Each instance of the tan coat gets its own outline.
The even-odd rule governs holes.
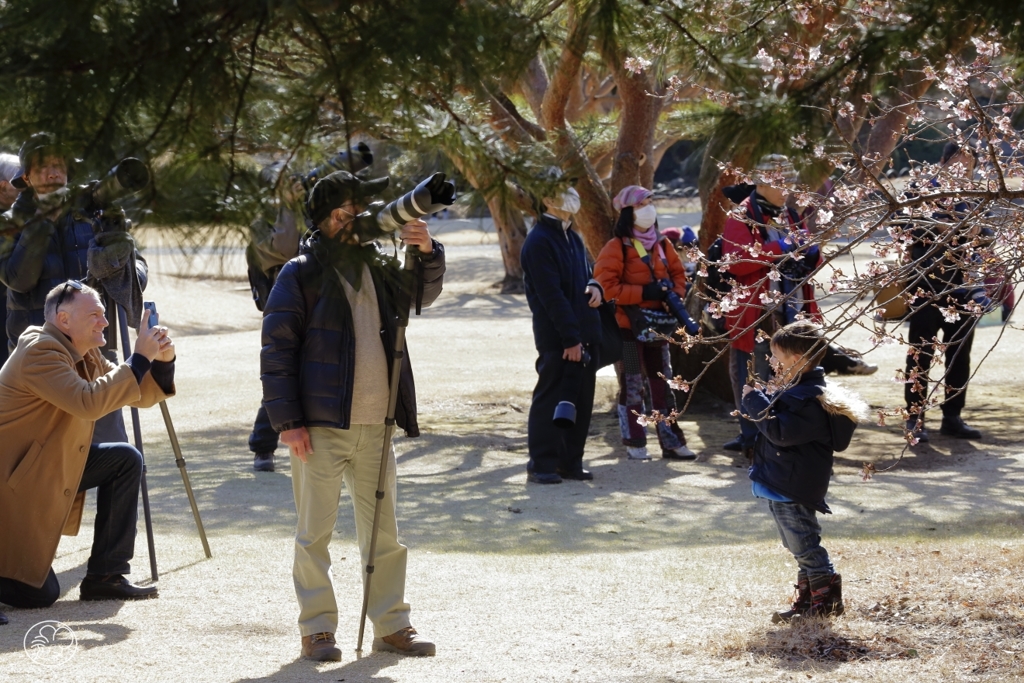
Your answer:
[[[94,349],[82,357],[58,328],[47,322],[43,327],[29,327],[18,340],[18,346],[0,371],[0,483],[0,539],[0,575],[41,588],[54,558],[62,531],[69,536],[78,534],[85,495],[78,492],[97,419],[126,405],[148,407],[167,397],[147,372],[140,387],[127,363],[115,366]]]

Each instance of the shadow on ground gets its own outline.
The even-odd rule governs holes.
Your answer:
[[[400,528],[406,543],[419,549],[505,553],[605,552],[748,542],[752,537],[769,538],[775,533],[761,503],[751,497],[744,458],[721,451],[719,444],[731,436],[736,425],[720,418],[720,406],[711,406],[709,415],[691,414],[683,425],[700,457],[699,462],[629,461],[622,456],[614,415],[606,411],[595,413],[588,450],[588,466],[595,474],[594,482],[566,482],[555,487],[526,484],[526,415],[508,407],[483,409],[471,418],[428,419],[420,439],[398,438]],[[829,501],[836,513],[827,519],[830,537],[952,536],[977,534],[979,524],[1024,529],[1024,505],[1017,494],[1024,477],[1024,463],[992,446],[1015,444],[1011,430],[995,415],[977,422],[991,437],[978,444],[936,437],[930,446],[909,452],[894,471],[865,484],[860,478],[861,464],[899,450],[899,430],[866,426],[852,450],[838,456]],[[194,489],[215,554],[217,535],[250,532],[290,537],[295,519],[288,462],[279,455],[276,473],[253,473],[245,441],[247,424],[230,428],[180,434]],[[167,448],[158,444],[148,450],[152,508],[156,525],[193,525],[178,471]],[[350,505],[343,499],[337,530],[341,538],[353,538]],[[693,525],[690,520],[711,516],[713,525]]]

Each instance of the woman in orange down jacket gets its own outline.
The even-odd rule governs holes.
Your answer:
[[[673,377],[668,342],[664,340],[640,342],[632,332],[629,318],[623,307],[664,308],[668,291],[659,282],[668,279],[677,295],[685,296],[687,282],[683,264],[669,241],[660,235],[657,225],[657,212],[651,201],[652,191],[639,186],[628,186],[620,191],[613,201],[613,207],[620,212],[613,237],[600,252],[595,265],[594,277],[604,289],[605,300],[616,300],[616,315],[623,341],[623,358],[619,375],[618,412],[621,436],[630,459],[648,461],[651,457],[646,447],[646,428],[639,416],[649,415],[652,410],[667,416],[675,407],[674,396],[666,380],[659,376]],[[685,438],[678,424],[659,421],[655,426],[664,459],[693,460],[696,456],[686,445]],[[645,411],[644,398],[645,381],[649,388],[649,405]]]

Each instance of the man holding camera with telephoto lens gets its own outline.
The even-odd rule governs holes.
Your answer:
[[[48,133],[35,133],[23,144],[19,152],[22,174],[11,182],[21,193],[10,211],[4,214],[4,236],[0,241],[0,279],[8,288],[6,329],[10,348],[16,346],[19,336],[31,325],[44,325],[44,300],[53,287],[69,280],[98,282],[103,305],[112,322],[116,322],[116,307],[122,304],[127,312],[129,324],[138,330],[142,309],[142,292],[147,284],[148,268],[127,231],[123,213],[95,203],[89,186],[74,194],[68,186],[68,164],[66,151]],[[96,421],[93,443],[128,441],[122,414],[119,408]],[[108,333],[100,352],[110,361],[117,362],[116,328]]]
[[[278,274],[285,263],[297,255],[301,237],[308,227],[313,227],[305,211],[308,193],[320,178],[334,171],[346,168],[355,174],[373,163],[373,152],[365,142],[359,142],[354,148],[337,152],[322,165],[312,169],[305,174],[293,173],[283,176],[287,168],[285,161],[276,161],[264,167],[259,173],[259,183],[262,189],[272,191],[273,195],[250,225],[249,231],[250,241],[246,251],[247,271],[254,302],[259,312],[264,310],[271,290]],[[257,472],[275,472],[275,452],[279,444],[279,436],[270,421],[262,404],[258,410],[248,442],[249,448],[253,455],[253,469]]]
[[[272,422],[291,452],[293,490],[298,518],[293,576],[298,603],[303,657],[318,661],[340,661],[334,635],[338,624],[338,610],[330,572],[329,545],[335,525],[342,481],[352,498],[359,546],[364,568],[368,562],[389,395],[389,377],[401,305],[408,303],[409,285],[414,285],[421,304],[431,304],[440,293],[445,265],[443,246],[431,238],[424,221],[407,222],[399,233],[404,243],[420,250],[412,284],[398,262],[384,254],[377,242],[363,243],[356,218],[366,210],[370,198],[385,190],[390,179],[362,180],[346,171],[337,171],[319,180],[311,192],[306,206],[315,228],[301,246],[299,256],[287,263],[279,274],[264,313],[261,362],[264,404]],[[367,610],[374,627],[373,649],[412,655],[434,655],[435,646],[418,635],[409,620],[410,608],[404,597],[407,550],[397,539],[395,456],[391,448],[379,523],[374,570]],[[395,422],[411,437],[419,435],[411,367],[407,354],[403,357],[399,383]]]

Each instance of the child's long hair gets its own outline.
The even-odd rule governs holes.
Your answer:
[[[801,320],[789,324],[779,329],[773,334],[770,342],[772,346],[786,353],[808,359],[810,367],[815,367],[820,364],[827,350],[828,341],[824,336],[822,327],[816,323],[805,320]]]

